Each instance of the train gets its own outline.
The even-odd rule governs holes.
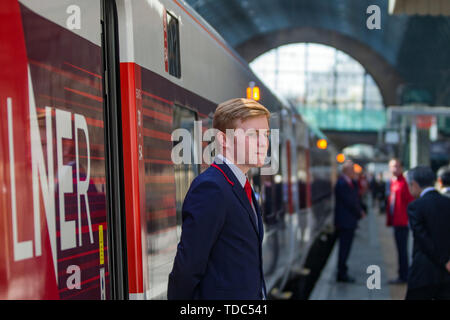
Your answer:
[[[192,180],[209,166],[208,162],[173,163],[171,154],[177,143],[172,135],[175,129],[181,128],[201,137],[211,127],[214,111],[219,103],[231,98],[245,97],[249,86],[260,88],[259,101],[271,111],[270,128],[279,130],[279,144],[270,146],[272,155],[278,154],[276,174],[262,175],[259,168],[250,169],[249,178],[262,210],[265,237],[263,243],[263,265],[268,293],[281,292],[304,268],[313,244],[332,222],[334,200],[333,189],[337,177],[336,150],[329,141],[327,147],[318,147],[317,142],[326,138],[320,131],[308,125],[295,108],[267,88],[244,61],[209,24],[182,0],[4,0],[0,5],[0,141],[0,249],[0,299],[166,299],[168,276],[171,270],[181,232],[181,204]],[[191,156],[208,144],[200,138]]]

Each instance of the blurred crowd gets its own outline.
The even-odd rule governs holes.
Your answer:
[[[405,172],[401,161],[393,157],[389,162],[389,172],[377,172],[367,175],[361,166],[349,160],[345,161],[341,168],[341,173],[335,187],[335,223],[339,244],[337,282],[355,282],[354,278],[349,274],[346,262],[349,256],[358,220],[365,217],[368,211],[364,195],[370,193],[374,205],[378,207],[379,212],[386,215],[386,225],[393,228],[393,236],[396,246],[398,266],[398,277],[389,280],[389,284],[407,284],[407,290],[406,299],[450,299],[450,165],[442,167],[435,174],[429,166],[418,166]],[[410,231],[413,236],[413,244],[412,257],[408,253],[408,242]]]

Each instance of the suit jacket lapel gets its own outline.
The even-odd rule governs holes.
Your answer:
[[[259,221],[255,221],[255,215],[248,200],[247,196],[244,189],[234,174],[228,166],[229,165],[215,163],[227,176],[234,184],[232,187],[233,192],[239,200],[242,206],[244,207],[248,214],[253,227],[259,237],[258,230],[256,223],[259,225]]]
[[[233,191],[243,206],[246,210],[250,218],[252,225],[254,229],[258,236],[258,229],[256,225],[257,221],[255,221],[255,215],[252,208],[251,207],[246,194],[244,190],[240,184],[236,185],[236,183],[233,187]]]

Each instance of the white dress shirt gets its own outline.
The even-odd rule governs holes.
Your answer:
[[[219,160],[218,163],[224,163],[228,165],[228,166],[232,171],[240,183],[243,188],[244,188],[246,181],[247,177],[246,176],[241,169],[240,169],[231,161],[221,154],[219,154],[216,157],[215,161],[214,159],[215,163],[217,159]]]

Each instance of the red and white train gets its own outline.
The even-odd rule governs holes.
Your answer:
[[[271,93],[252,72],[246,62],[197,14],[181,0],[4,0],[0,4],[0,204],[0,299],[165,299],[168,281],[181,231],[181,203],[190,183],[208,164],[174,164],[171,159],[173,129],[183,128],[200,135],[212,125],[212,116],[217,104],[231,98],[245,96],[250,81],[261,87],[261,101],[273,114],[271,128],[280,129],[279,170],[275,175],[260,175],[259,169],[251,172],[253,186],[262,207],[265,232],[263,247],[264,270],[268,289],[282,289],[296,271],[301,269],[317,236],[330,222],[333,204],[332,187],[337,176],[332,145],[323,151],[315,146],[320,134],[307,126],[298,113]],[[194,132],[194,121],[201,121],[203,132]]]

